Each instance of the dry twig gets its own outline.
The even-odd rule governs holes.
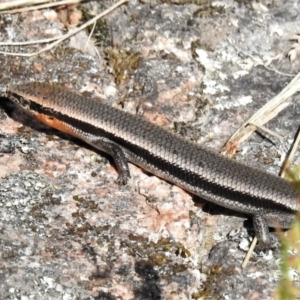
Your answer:
[[[64,0],[55,2],[47,0],[16,0],[18,1],[13,1],[2,3],[0,3],[0,14],[8,13],[12,14],[15,13],[24,12],[32,10],[42,9],[50,7],[64,5],[69,4],[73,4],[78,3],[83,1],[85,0]],[[44,4],[38,5],[36,4],[41,4],[39,3],[46,3]],[[17,7],[19,8],[14,8]]]
[[[288,85],[277,95],[266,104],[245,122],[242,125],[231,137],[227,142],[224,147],[225,151],[224,152],[228,155],[232,155],[237,149],[239,144],[246,140],[257,128],[263,125],[273,118],[288,105],[286,102],[290,97],[300,90],[300,73],[298,73]]]
[[[54,42],[50,44],[38,51],[33,53],[16,53],[10,52],[0,51],[0,54],[2,54],[14,56],[19,56],[30,57],[34,56],[51,49],[63,41],[74,35],[85,28],[89,26],[105,15],[109,13],[121,5],[129,1],[130,0],[120,0],[120,1],[113,5],[108,9],[93,18],[79,27],[71,30],[66,34],[62,36],[57,38]],[[41,41],[44,43],[47,42],[47,39],[43,39],[45,40],[25,42],[29,44],[38,43]],[[24,43],[19,43],[15,42],[17,43],[2,43],[2,45],[19,45]],[[49,39],[52,40],[54,39]]]

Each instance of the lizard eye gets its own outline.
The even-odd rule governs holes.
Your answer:
[[[20,105],[23,109],[28,110],[30,110],[30,102],[29,102],[22,97],[17,97],[15,102]]]

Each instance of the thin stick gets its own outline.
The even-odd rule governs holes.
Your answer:
[[[257,238],[256,235],[253,239],[253,240],[248,251],[242,264],[242,269],[245,269],[248,263],[250,258],[257,243]]]
[[[58,39],[62,37],[61,35],[60,37],[50,38],[37,40],[21,42],[0,42],[0,46],[20,46],[36,44],[47,43],[58,40]]]
[[[94,32],[96,26],[96,22],[94,22],[93,27],[88,37],[88,41],[87,39],[86,43],[84,47],[84,52],[88,46],[88,44]]]
[[[271,136],[272,136],[278,139],[278,140],[282,140],[283,138],[277,133],[273,131],[262,125],[253,124],[249,124],[255,126],[258,128]]]
[[[288,156],[285,160],[283,164],[283,166],[281,172],[281,177],[284,177],[288,168],[290,167],[291,163],[293,160],[299,144],[300,140],[300,130],[299,128],[296,137],[296,139]]]

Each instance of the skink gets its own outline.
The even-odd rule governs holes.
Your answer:
[[[195,144],[165,130],[139,117],[109,106],[91,98],[84,97],[54,84],[34,82],[7,87],[6,96],[29,114],[48,125],[82,140],[96,148],[106,152],[112,156],[119,172],[118,182],[125,184],[130,176],[128,162],[135,164],[148,171],[200,197],[224,207],[252,216],[255,233],[262,245],[268,246],[271,242],[268,227],[279,226],[283,228],[289,228],[294,218],[295,212],[299,207],[297,200],[298,194],[291,184],[281,178],[242,164]]]

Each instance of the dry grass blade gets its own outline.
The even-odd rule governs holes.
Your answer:
[[[256,129],[266,123],[273,118],[278,115],[278,113],[284,109],[287,105],[286,100],[300,90],[300,73],[298,73],[293,79],[283,90],[260,109],[243,124],[232,136],[227,142],[224,147],[224,152],[228,155],[232,155],[238,147],[238,145],[247,139]]]
[[[252,254],[257,243],[257,237],[255,236],[246,255],[242,264],[242,269],[245,269],[248,264],[249,261]]]
[[[300,128],[299,128],[296,136],[296,140],[294,142],[291,150],[288,156],[285,160],[283,164],[283,166],[281,172],[281,177],[285,177],[285,175],[291,164],[291,163],[293,160],[299,144],[300,140]]]
[[[0,42],[0,46],[23,46],[36,44],[47,43],[58,40],[61,36],[60,37],[52,38],[43,39],[30,41],[22,42]]]
[[[0,10],[4,10],[11,9],[17,7],[19,7],[33,5],[44,3],[46,3],[50,1],[48,0],[17,0],[13,1],[9,1],[4,3],[0,3]]]
[[[11,7],[4,8],[8,6],[7,5],[3,7],[2,3],[1,5],[0,3],[0,14],[8,13],[12,14],[16,13],[25,12],[32,10],[36,10],[41,9],[57,6],[69,4],[75,4],[83,1],[85,0],[65,0],[54,2],[48,0],[32,1],[26,1],[22,0],[24,1],[12,1],[15,2],[20,2],[20,4],[16,7],[20,7],[21,8],[11,9]],[[37,4],[41,4],[39,3],[44,3],[46,4],[36,5]],[[12,5],[12,2],[7,3]],[[32,2],[36,2],[37,3],[32,3]],[[15,5],[14,5],[13,7],[17,6]]]
[[[129,1],[130,0],[121,0],[100,14],[96,16],[81,26],[72,30],[71,30],[66,34],[58,38],[57,40],[38,51],[33,53],[16,53],[0,51],[0,54],[15,56],[31,57],[35,55],[37,55],[43,52],[47,51],[51,49],[63,41],[74,35],[85,28],[97,21],[100,18],[109,13],[121,5]],[[38,43],[38,41],[35,42]]]

